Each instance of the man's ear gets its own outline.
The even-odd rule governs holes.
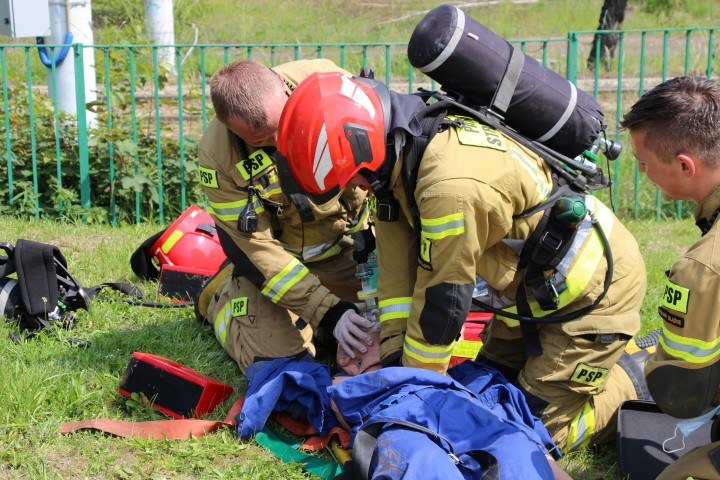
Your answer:
[[[691,155],[684,154],[680,154],[675,157],[675,159],[679,164],[684,175],[688,177],[693,177],[697,173],[697,169],[699,160],[695,157]]]

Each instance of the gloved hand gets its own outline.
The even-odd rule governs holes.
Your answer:
[[[374,324],[373,322],[360,315],[354,309],[347,309],[341,316],[333,330],[333,334],[340,345],[350,358],[355,359],[356,356],[354,350],[364,353],[368,350],[365,345],[372,345],[373,341],[371,335],[367,332]]]

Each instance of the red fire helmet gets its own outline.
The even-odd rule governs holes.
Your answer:
[[[389,96],[384,85],[374,80],[348,77],[338,72],[312,74],[300,83],[286,103],[278,127],[278,150],[275,156],[284,190],[295,190],[320,199],[326,199],[336,195],[361,169],[378,170],[385,159],[387,126],[389,110]]]
[[[217,234],[215,224],[211,216],[199,207],[190,205],[164,232],[150,248],[147,252],[147,256],[155,259],[161,268],[171,266],[195,271],[201,271],[209,275],[216,273],[226,258]]]

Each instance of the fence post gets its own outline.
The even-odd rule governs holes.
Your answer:
[[[578,65],[579,43],[577,32],[569,32],[568,35],[567,51],[566,56],[566,77],[571,83],[576,84],[578,75]]]
[[[91,206],[90,185],[89,159],[88,140],[88,132],[86,120],[86,107],[85,90],[84,69],[83,44],[73,44],[75,76],[76,104],[77,117],[78,149],[81,207],[88,210]],[[83,214],[83,221],[87,217]]]

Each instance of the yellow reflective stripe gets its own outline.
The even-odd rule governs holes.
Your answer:
[[[422,363],[449,363],[456,342],[450,345],[431,345],[420,342],[411,338],[406,335],[403,349],[405,354],[414,359]]]
[[[595,432],[596,427],[594,413],[590,400],[583,405],[582,410],[574,417],[570,423],[568,437],[563,453],[567,453],[573,451],[586,447],[591,440]]]
[[[349,234],[357,232],[363,229],[364,226],[369,215],[369,209],[366,203],[358,216],[358,219],[356,225],[348,230],[346,233]]]
[[[172,248],[180,239],[184,234],[180,229],[173,231],[166,241],[165,241],[161,247],[163,253],[167,254]]]
[[[593,226],[593,231],[586,241],[587,243],[565,279],[566,289],[558,295],[559,302],[558,309],[563,308],[573,302],[587,287],[591,279],[604,255],[604,249],[601,241]],[[594,212],[607,237],[609,238],[613,223],[612,213],[606,208],[593,208]],[[529,302],[533,317],[543,317],[555,312],[542,310],[534,299]],[[505,317],[499,316],[505,324],[511,327],[519,327],[519,321]],[[512,306],[503,310],[513,313],[517,313],[517,306]],[[590,199],[599,207],[598,200],[591,196],[586,196],[586,202]]]
[[[210,202],[210,211],[217,219],[226,221],[237,220],[247,204],[247,199],[231,202]],[[260,201],[256,200],[253,205],[257,213],[264,212],[264,207]]]
[[[668,330],[664,324],[662,326],[662,334],[659,339],[659,341],[665,351],[675,357],[686,361],[690,363],[695,363],[699,364],[709,362],[720,356],[720,337],[710,342],[678,335]]]
[[[270,280],[262,290],[263,294],[269,297],[272,301],[276,303],[283,297],[285,293],[309,273],[309,270],[296,259],[292,259],[290,263]]]
[[[482,341],[466,340],[463,339],[458,342],[455,348],[452,353],[453,356],[471,359],[475,359],[479,353],[482,347]]]
[[[395,319],[405,319],[409,317],[412,301],[412,297],[396,297],[379,301],[378,305],[380,312],[379,321],[382,322]]]
[[[231,302],[227,302],[216,316],[214,322],[214,329],[215,335],[218,340],[223,347],[225,346],[227,335],[227,327],[232,318]]]
[[[465,232],[464,223],[464,212],[459,212],[457,213],[440,217],[427,219],[421,218],[422,235],[426,238],[433,240],[438,240],[450,236],[459,235]]]
[[[523,152],[517,148],[511,146],[510,149],[511,155],[532,178],[536,183],[536,191],[541,199],[541,201],[546,200],[552,189],[552,182],[548,180],[538,164],[525,156]]]

